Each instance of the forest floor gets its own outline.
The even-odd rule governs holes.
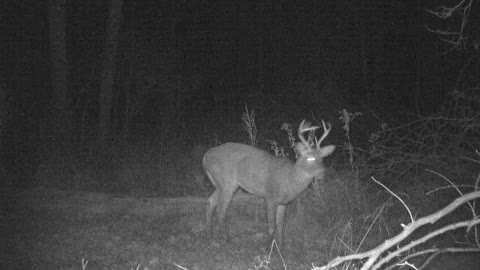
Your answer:
[[[195,197],[169,198],[139,198],[118,196],[102,193],[61,191],[50,189],[38,188],[24,191],[9,191],[2,197],[2,250],[0,260],[0,269],[82,269],[82,259],[85,270],[110,269],[255,269],[254,264],[256,256],[262,256],[266,227],[263,220],[255,222],[253,217],[245,213],[230,218],[232,242],[226,243],[220,239],[210,240],[205,237],[204,216],[205,198]],[[294,245],[286,243],[284,263],[279,256],[274,254],[269,269],[310,269],[313,262],[326,262],[328,250],[308,249],[297,250]],[[477,254],[455,255],[431,264],[432,269],[480,269],[480,260]],[[243,201],[253,201],[252,197],[243,197]]]

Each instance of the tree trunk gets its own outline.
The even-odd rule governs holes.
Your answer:
[[[256,65],[257,77],[257,83],[259,88],[263,92],[265,88],[265,58],[264,51],[265,47],[264,40],[265,30],[264,15],[265,17],[264,10],[264,1],[258,1],[256,8],[256,24],[257,28],[256,32],[257,40],[257,61]]]
[[[68,68],[66,42],[66,25],[65,18],[66,0],[49,0],[49,17],[50,39],[51,61],[52,68],[51,73],[51,81],[53,92],[52,105],[53,111],[52,111],[54,120],[53,125],[53,135],[62,137],[66,135],[66,131],[70,130],[67,124],[71,122],[68,120],[67,103],[68,79]]]
[[[5,158],[5,152],[3,147],[4,143],[3,132],[5,128],[6,123],[8,114],[7,105],[7,87],[1,81],[0,83],[0,178],[5,179],[5,168],[4,164]]]
[[[123,111],[123,122],[118,126],[121,126],[121,130],[120,134],[124,143],[126,142],[129,135],[132,122],[136,108],[136,103],[137,95],[135,94],[136,88],[136,79],[137,55],[135,33],[135,26],[132,22],[128,31],[128,51],[126,55],[126,68],[127,72],[125,76],[125,87],[123,88],[125,101]]]
[[[110,0],[109,11],[109,15],[106,30],[106,40],[105,49],[103,57],[103,64],[101,80],[100,97],[99,104],[100,108],[99,117],[99,142],[102,142],[110,131],[111,116],[113,93],[114,76],[116,69],[116,59],[122,11],[123,0]]]
[[[356,87],[351,91],[354,91],[354,99],[362,98],[366,96],[369,82],[369,68],[368,63],[370,62],[368,48],[369,48],[368,39],[369,38],[367,31],[367,13],[364,1],[357,1],[353,7],[352,5],[352,10],[354,18],[354,22],[358,35],[358,45],[360,65],[360,69],[361,73],[359,78],[355,74],[356,80]]]

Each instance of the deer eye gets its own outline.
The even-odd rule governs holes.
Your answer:
[[[307,161],[315,161],[316,158],[314,157],[309,157],[308,156]]]

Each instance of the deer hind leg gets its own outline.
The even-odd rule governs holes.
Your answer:
[[[212,236],[213,238],[213,230],[212,217],[214,209],[218,208],[218,205],[220,193],[219,189],[214,179],[210,173],[206,171],[206,174],[209,179],[216,189],[215,190],[209,197],[207,200],[206,213],[206,226],[207,236],[211,238]],[[218,215],[218,210],[217,212],[217,217]]]
[[[223,228],[225,237],[226,237],[227,242],[230,242],[230,237],[228,231],[227,223],[225,219],[226,219],[226,212],[234,194],[238,187],[237,186],[233,186],[231,187],[227,185],[228,186],[224,186],[219,189],[217,211],[219,223],[222,228]]]
[[[210,196],[207,201],[206,214],[206,224],[207,236],[211,238],[212,236],[213,238],[213,227],[212,220],[213,210],[217,207],[219,198],[219,189],[216,189]]]

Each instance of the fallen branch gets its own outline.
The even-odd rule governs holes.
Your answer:
[[[380,256],[391,248],[399,244],[419,228],[427,224],[432,224],[453,211],[461,205],[471,200],[474,200],[480,197],[480,190],[478,190],[459,197],[445,207],[432,214],[419,219],[410,223],[410,224],[403,226],[403,231],[399,234],[387,240],[383,243],[375,248],[362,253],[339,257],[335,258],[326,265],[319,267],[314,267],[313,270],[324,270],[329,269],[347,261],[364,259],[368,258],[366,262],[362,266],[361,270],[372,269],[377,269],[394,258],[409,250],[415,246],[443,233],[452,230],[464,227],[467,227],[467,231],[474,226],[480,224],[480,216],[474,216],[472,220],[460,222],[448,225],[432,232],[423,237],[412,242],[392,252],[385,257],[379,260]],[[463,252],[480,252],[480,246],[472,249],[466,247]]]

